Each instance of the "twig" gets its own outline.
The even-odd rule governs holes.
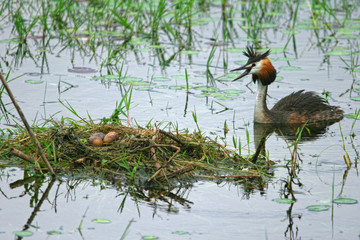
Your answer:
[[[1,81],[7,92],[17,111],[25,126],[32,140],[35,145],[37,151],[45,163],[49,171],[51,172],[52,176],[55,176],[55,173],[52,167],[48,161],[41,147],[41,146],[33,132],[25,117],[12,92],[5,79],[1,73],[0,72],[0,77]]]
[[[180,153],[181,148],[177,146],[170,144],[172,145],[165,145],[166,146],[172,147],[172,148],[176,149],[176,151],[163,166],[162,166],[147,180],[145,184],[150,182],[152,180],[160,173],[163,168],[167,166],[170,161],[175,158],[178,153]],[[164,144],[157,144],[153,145],[153,147],[163,147],[164,145]]]
[[[182,141],[171,133],[169,132],[167,132],[163,130],[159,129],[159,132],[164,135],[175,141],[183,146],[187,146],[187,144]]]
[[[20,158],[24,160],[33,164],[34,164],[35,160],[34,158],[16,149],[12,149],[10,150],[10,154],[11,154]]]

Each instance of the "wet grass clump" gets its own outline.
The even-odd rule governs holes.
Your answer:
[[[266,174],[269,169],[258,161],[256,164],[209,138],[203,136],[200,131],[189,134],[185,131],[165,131],[157,127],[143,128],[133,128],[122,125],[90,124],[81,125],[73,122],[65,125],[58,123],[53,123],[51,127],[37,128],[34,131],[56,173],[72,171],[79,171],[88,175],[104,177],[120,184],[133,182],[145,186],[154,183],[163,185],[172,184],[180,181],[193,182],[200,178],[221,180],[229,179],[242,182],[249,179],[266,180],[270,175]],[[25,160],[28,167],[30,162],[35,169],[44,171],[45,165],[38,158],[36,150],[27,134],[23,132],[6,137],[9,138],[1,144],[1,151],[0,155],[2,158],[15,155]],[[92,135],[99,133],[105,133],[116,132],[119,138],[109,143],[105,143],[98,146],[90,144],[89,139]]]

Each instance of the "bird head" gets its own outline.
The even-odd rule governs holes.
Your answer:
[[[248,60],[246,64],[238,68],[231,70],[232,73],[234,71],[245,70],[240,76],[233,80],[234,81],[238,80],[245,76],[249,74],[252,74],[252,78],[254,83],[258,80],[265,86],[270,84],[275,80],[276,76],[276,71],[272,64],[268,58],[269,53],[270,55],[270,50],[269,50],[262,54],[259,53],[254,50],[253,46],[249,47],[247,47],[246,51],[242,52],[247,58],[248,56]]]

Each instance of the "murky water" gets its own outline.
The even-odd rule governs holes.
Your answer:
[[[284,181],[288,179],[287,169],[283,167],[291,155],[287,146],[292,143],[274,132],[265,144],[270,159],[277,163],[273,178],[263,190],[245,190],[243,186],[230,183],[218,185],[212,182],[203,181],[164,193],[141,192],[146,196],[150,196],[147,201],[131,197],[131,187],[120,189],[100,180],[85,180],[75,176],[64,177],[62,182],[37,179],[31,182],[12,189],[10,184],[24,178],[24,169],[8,166],[8,160],[2,160],[0,208],[1,220],[0,239],[12,239],[14,232],[25,228],[33,232],[31,239],[120,239],[127,226],[131,222],[126,239],[138,239],[151,235],[165,239],[357,239],[360,234],[356,217],[360,214],[360,205],[331,204],[332,195],[360,200],[358,188],[359,176],[357,167],[354,162],[360,148],[358,121],[352,129],[353,119],[345,118],[340,122],[345,141],[345,147],[353,163],[348,170],[344,161],[345,152],[339,124],[334,124],[315,138],[306,139],[299,144],[299,152],[302,160],[298,176],[301,186],[294,189],[297,201],[293,204],[278,204],[272,200],[281,197]],[[212,17],[214,21],[193,27],[195,41],[191,48],[200,52],[193,54],[178,53],[168,65],[163,67],[158,49],[149,47],[149,43],[133,45],[119,62],[118,69],[123,62],[128,77],[138,77],[147,84],[134,85],[130,114],[140,125],[155,122],[169,121],[178,123],[180,128],[196,129],[191,112],[196,112],[200,128],[212,138],[221,137],[231,146],[233,135],[247,148],[246,129],[250,134],[250,150],[254,150],[254,133],[253,114],[256,86],[250,82],[250,76],[238,82],[216,81],[214,86],[208,83],[205,75],[207,62],[212,48],[210,38],[221,38],[222,31],[221,6],[213,3],[202,17]],[[81,117],[89,115],[94,119],[110,116],[129,85],[119,84],[114,80],[93,78],[103,75],[118,73],[111,68],[101,70],[100,65],[108,55],[106,50],[97,47],[95,57],[75,44],[60,51],[64,46],[58,38],[50,40],[51,50],[46,50],[46,62],[44,66],[40,40],[28,39],[32,59],[28,53],[21,63],[14,61],[19,44],[0,42],[1,70],[6,74],[11,68],[10,78],[25,74],[9,84],[29,121],[41,122],[51,117],[59,120],[62,116],[75,118],[58,100],[67,101]],[[271,59],[281,79],[270,86],[269,91],[268,105],[272,106],[280,98],[296,90],[303,89],[319,92],[329,91],[331,104],[340,106],[346,113],[353,113],[360,108],[360,103],[351,98],[358,96],[358,75],[347,72],[345,62],[350,64],[352,55],[325,55],[331,51],[359,52],[359,20],[346,23],[354,26],[352,32],[355,37],[347,38],[336,28],[304,29],[299,26],[312,19],[307,5],[300,5],[297,22],[298,31],[293,38],[285,32],[292,23],[289,10],[284,6],[277,9],[283,14],[268,21],[277,25],[264,29],[259,37],[264,48],[273,48]],[[209,68],[213,77],[218,78],[230,71],[223,66],[236,68],[246,58],[233,48],[243,48],[250,43],[241,38],[249,37],[240,28],[245,22],[235,21],[232,41],[215,48],[215,54]],[[179,49],[165,35],[161,35],[162,52],[167,60]],[[10,34],[12,25],[3,20],[0,41],[15,37]],[[306,206],[325,203],[332,207],[327,211],[319,212],[307,211]],[[83,74],[68,72],[74,67],[87,67],[95,69],[96,73]],[[217,87],[215,93],[223,94],[204,97],[202,87]],[[178,86],[186,86],[185,68],[189,76],[190,94]],[[16,115],[4,93],[1,98],[10,112]],[[109,219],[111,223],[101,224],[91,221],[98,218]],[[286,52],[277,53],[276,49],[284,47],[290,37]],[[281,68],[289,65],[302,68],[294,71]],[[224,137],[224,121],[229,125],[229,133]],[[235,10],[242,10],[248,5],[234,4]],[[343,19],[346,13],[340,10],[336,15],[338,19]],[[359,10],[355,9],[350,19],[359,17]],[[166,77],[170,81],[156,81],[153,77]],[[338,34],[336,40],[326,38],[334,32]],[[9,126],[3,118],[0,125],[3,129]],[[60,235],[50,235],[49,231],[60,231]],[[235,94],[229,94],[228,90],[240,90]],[[282,59],[285,55],[294,60],[286,61]],[[353,145],[350,135],[354,131]],[[27,80],[39,81],[36,85]],[[333,18],[330,22],[336,25]]]

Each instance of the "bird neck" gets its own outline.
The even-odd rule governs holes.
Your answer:
[[[254,121],[260,123],[265,123],[269,122],[267,116],[267,114],[269,111],[267,107],[266,102],[267,91],[268,87],[262,84],[261,81],[257,81],[258,85],[257,93],[256,98],[254,113]]]

